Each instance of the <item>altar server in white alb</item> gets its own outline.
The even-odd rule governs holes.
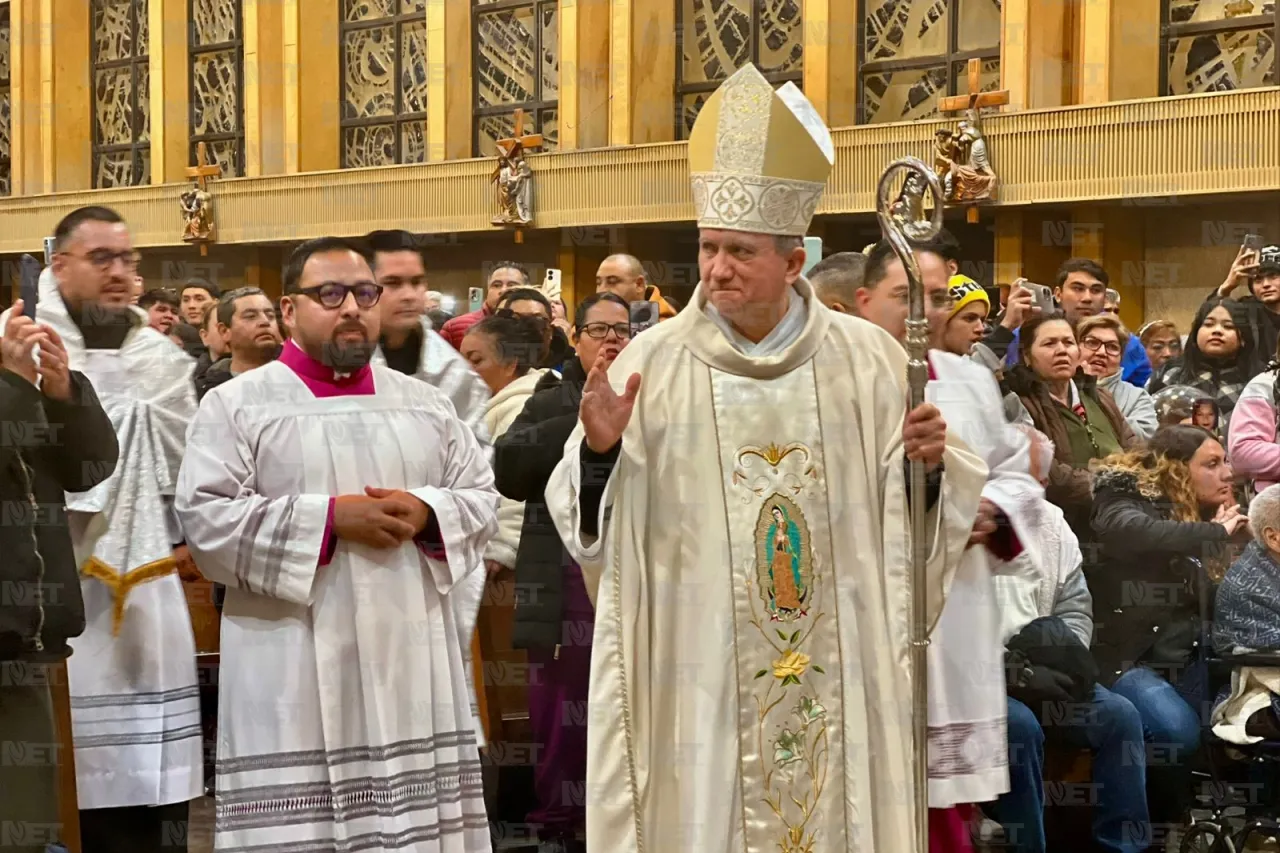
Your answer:
[[[444,394],[426,383],[370,362],[379,337],[378,287],[367,259],[347,241],[326,237],[300,245],[285,268],[282,315],[291,335],[278,361],[221,385],[206,396],[191,430],[175,505],[201,572],[228,586],[222,630],[216,820],[217,850],[405,850],[467,853],[490,849],[463,647],[467,641],[450,598],[481,565],[481,551],[494,530],[497,495],[484,451]]]
[[[606,372],[593,366],[581,400],[580,421],[545,492],[558,528],[583,572],[596,604],[588,749],[587,848],[612,852],[907,851],[912,844],[911,694],[909,672],[909,500],[925,501],[930,510],[929,611],[937,618],[948,580],[968,542],[987,470],[979,458],[947,437],[945,423],[932,405],[906,413],[905,352],[895,339],[869,323],[827,310],[801,275],[804,236],[834,159],[830,136],[812,107],[794,85],[775,90],[750,64],[727,80],[701,110],[688,145],[699,231],[700,283],[686,311],[637,337]],[[927,494],[907,494],[907,458],[924,459],[931,473]]]
[[[1025,565],[1040,566],[1039,536],[1035,535],[1043,489],[1029,474],[1030,448],[1027,438],[1004,419],[1000,391],[990,370],[942,348],[954,306],[969,297],[978,284],[960,282],[949,288],[949,271],[939,243],[917,245],[914,250],[923,280],[930,335],[928,399],[940,409],[953,433],[984,458],[990,469],[971,540],[954,578],[928,650],[929,716],[929,793],[931,833],[948,850],[968,849],[969,817],[975,804],[992,801],[1009,789],[1004,639],[1001,634],[993,572],[1026,572]],[[908,283],[904,267],[887,242],[881,241],[870,251],[858,300],[860,314],[905,343]]]
[[[173,851],[190,801],[202,793],[202,737],[193,632],[173,548],[181,538],[173,528],[170,502],[196,400],[190,376],[195,362],[148,324],[146,313],[130,304],[137,262],[127,225],[109,208],[87,207],[69,213],[56,227],[54,260],[42,283],[36,320],[52,327],[63,340],[70,368],[89,378],[118,436],[119,461],[114,474],[87,492],[67,495],[66,505],[86,612],[86,630],[72,642],[68,670],[81,829],[85,850]]]

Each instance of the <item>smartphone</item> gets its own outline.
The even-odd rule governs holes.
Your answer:
[[[1052,289],[1047,286],[1023,280],[1019,280],[1018,284],[1032,293],[1034,306],[1039,309],[1042,315],[1052,313],[1056,310]]]
[[[554,268],[548,268],[542,289],[543,294],[550,300],[555,300],[559,299],[561,295],[562,273],[560,269]]]
[[[24,303],[23,314],[34,320],[36,316],[36,312],[39,296],[39,280],[42,269],[41,264],[32,255],[24,254],[21,259],[20,297]]]
[[[44,250],[45,266],[51,266],[55,250],[56,239],[52,236],[44,238]]]
[[[657,302],[636,301],[631,303],[629,307],[632,339],[641,332],[659,323],[659,306]]]
[[[802,275],[807,275],[812,268],[822,259],[823,243],[821,237],[813,237],[807,236],[804,238],[805,260],[802,269]]]
[[[482,288],[476,287],[472,287],[468,289],[469,305],[469,311],[474,312],[480,310],[483,304],[484,298],[484,292]]]
[[[1257,234],[1247,234],[1242,245],[1243,250],[1255,253],[1259,253],[1264,246],[1264,242],[1262,236]]]

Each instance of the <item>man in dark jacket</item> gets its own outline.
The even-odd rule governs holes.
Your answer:
[[[589,368],[602,358],[606,367],[630,341],[629,310],[623,298],[605,290],[583,300],[576,313],[577,356],[565,362],[561,377],[548,371],[512,425],[495,443],[495,480],[500,494],[526,504],[515,569],[517,603],[512,644],[528,651],[530,663],[538,666],[536,683],[529,687],[530,723],[538,748],[534,787],[538,804],[527,820],[538,827],[546,850],[573,851],[582,849],[573,838],[584,828],[585,815],[581,806],[573,806],[563,795],[564,785],[585,784],[586,758],[586,719],[566,721],[564,709],[587,707],[594,612],[579,569],[567,555],[543,498],[550,475],[563,455],[563,448],[578,421],[578,411]]]
[[[7,747],[0,771],[0,826],[20,828],[16,835],[7,830],[0,838],[0,852],[40,853],[58,834],[57,738],[49,690],[49,665],[70,656],[67,640],[84,632],[85,617],[78,572],[65,512],[64,492],[88,491],[113,473],[119,455],[116,434],[88,379],[68,369],[68,356],[56,332],[23,316],[19,300],[0,340],[0,511],[4,520],[0,528],[0,688],[0,737]],[[38,366],[32,348],[40,347]]]

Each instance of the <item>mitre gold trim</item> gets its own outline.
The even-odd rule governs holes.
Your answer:
[[[777,91],[752,64],[746,64],[725,81],[702,107],[689,139],[689,160],[695,209],[700,227],[790,236],[804,236],[821,198],[835,155],[829,132],[812,106],[792,83]]]

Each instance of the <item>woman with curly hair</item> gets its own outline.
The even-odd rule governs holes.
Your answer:
[[[1096,466],[1092,523],[1096,544],[1095,562],[1085,568],[1098,619],[1093,648],[1102,683],[1137,706],[1148,742],[1161,749],[1160,758],[1148,768],[1148,797],[1154,822],[1180,819],[1189,788],[1185,761],[1199,746],[1200,710],[1205,688],[1202,676],[1194,667],[1194,648],[1200,639],[1195,560],[1207,565],[1223,565],[1228,540],[1247,524],[1232,495],[1232,472],[1220,442],[1207,431],[1187,424],[1158,429],[1147,449],[1114,455]]]

